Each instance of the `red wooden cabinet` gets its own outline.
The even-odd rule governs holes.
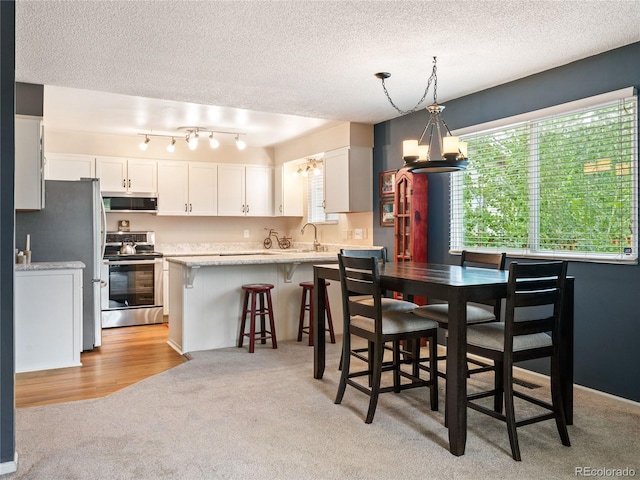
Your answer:
[[[400,170],[396,173],[394,200],[395,214],[394,227],[395,231],[394,258],[396,262],[414,261],[419,262],[427,262],[428,201],[428,176],[424,174],[414,174],[406,170]]]

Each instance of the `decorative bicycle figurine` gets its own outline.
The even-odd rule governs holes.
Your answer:
[[[264,247],[270,249],[273,243],[271,237],[274,236],[278,244],[279,248],[283,249],[287,249],[291,247],[291,238],[284,236],[281,238],[278,237],[278,233],[273,229],[269,229],[265,228],[265,230],[269,230],[269,234],[263,243]]]

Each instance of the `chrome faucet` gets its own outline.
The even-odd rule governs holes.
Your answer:
[[[313,244],[315,252],[316,251],[320,251],[320,244],[317,239],[317,227],[315,224],[311,223],[307,223],[302,227],[301,232],[301,234],[304,234],[306,226],[311,225],[314,229],[314,240]]]

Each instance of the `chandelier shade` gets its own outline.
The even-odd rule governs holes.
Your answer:
[[[437,58],[433,56],[433,68],[423,95],[414,108],[407,110],[400,110],[392,100],[384,82],[392,75],[387,72],[379,72],[374,75],[381,80],[384,92],[389,102],[396,111],[403,115],[415,112],[423,102],[427,95],[430,87],[433,83],[433,103],[426,107],[428,114],[428,120],[419,139],[409,139],[403,141],[403,154],[404,168],[415,173],[431,173],[452,172],[464,170],[468,164],[467,146],[466,142],[461,142],[457,136],[453,136],[442,116],[442,112],[446,107],[437,103]]]

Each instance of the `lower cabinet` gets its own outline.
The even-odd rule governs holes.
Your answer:
[[[82,349],[82,268],[72,269],[38,270],[15,271],[15,351],[16,373],[76,366],[81,366],[80,353]]]

